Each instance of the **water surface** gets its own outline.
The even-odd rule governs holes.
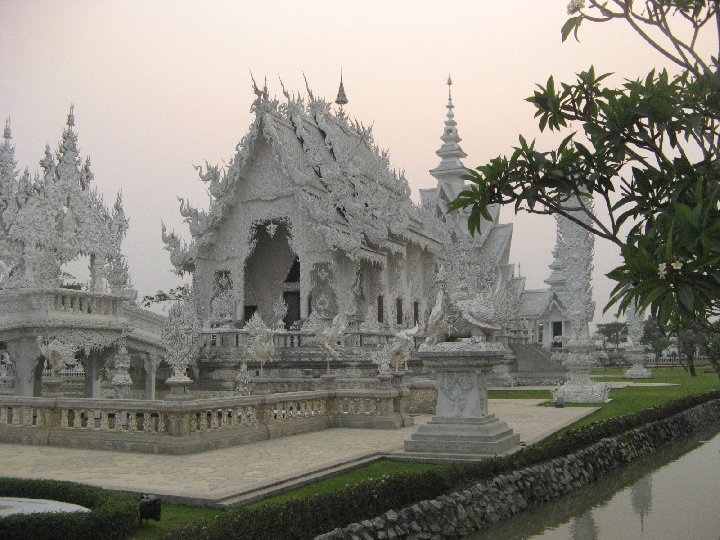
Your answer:
[[[704,434],[676,443],[619,471],[613,473],[584,489],[558,500],[525,512],[514,518],[483,531],[471,538],[498,539],[598,540],[633,539],[674,540],[683,539],[720,540],[720,426],[716,426]]]

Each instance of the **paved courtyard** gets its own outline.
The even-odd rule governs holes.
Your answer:
[[[395,430],[353,429],[339,428],[258,442],[236,447],[180,456],[132,453],[39,446],[0,444],[3,457],[0,467],[0,475],[17,477],[68,480],[136,493],[145,492],[159,494],[169,500],[203,502],[209,504],[234,504],[241,498],[250,498],[300,482],[317,478],[346,467],[351,467],[376,456],[402,450],[403,443],[420,424],[429,420],[429,416],[415,417],[416,425]],[[537,441],[587,415],[597,409],[590,407],[549,408],[536,406],[544,400],[507,399],[490,401],[489,411],[509,424],[525,444]]]

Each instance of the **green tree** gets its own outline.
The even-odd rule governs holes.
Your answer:
[[[656,364],[659,363],[663,353],[671,344],[671,339],[660,327],[657,321],[652,317],[650,317],[644,321],[643,334],[641,339],[641,343],[648,351],[652,352]]]
[[[609,74],[596,74],[592,67],[578,75],[574,82],[557,85],[552,76],[527,99],[535,106],[540,129],[567,134],[557,147],[543,152],[521,135],[512,155],[498,157],[468,173],[471,184],[450,206],[451,210],[470,207],[469,227],[472,233],[479,229],[482,217],[488,218],[487,205],[496,203],[513,205],[515,211],[563,215],[595,234],[618,245],[624,262],[607,275],[617,282],[606,310],[615,304],[621,313],[635,300],[663,326],[713,332],[712,320],[720,314],[720,200],[719,169],[720,81],[717,58],[701,52],[697,46],[701,34],[710,33],[720,49],[720,13],[718,0],[604,0],[572,0],[567,10],[572,16],[562,28],[562,40],[577,32],[583,22],[624,21],[672,64],[677,74],[653,70],[643,78],[628,81],[616,88],[605,85]],[[578,210],[590,216],[588,224],[576,217]]]
[[[160,303],[170,301],[186,300],[189,296],[190,292],[190,284],[184,284],[170,289],[167,293],[159,289],[156,294],[143,296],[141,303],[144,307],[149,307],[155,303]]]
[[[597,325],[597,333],[605,338],[610,343],[614,345],[616,351],[619,347],[620,343],[623,343],[627,341],[628,332],[626,323],[618,321],[613,321],[613,322]]]
[[[699,349],[703,348],[703,336],[690,330],[683,329],[678,331],[677,336],[677,346],[680,362],[684,369],[689,372],[692,377],[696,376],[695,362],[697,358]]]

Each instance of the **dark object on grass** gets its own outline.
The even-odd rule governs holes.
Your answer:
[[[555,404],[556,408],[561,408],[565,407],[565,399],[563,396],[559,396],[556,398],[556,402]]]
[[[159,496],[150,494],[142,494],[140,497],[140,502],[139,513],[141,524],[144,519],[152,519],[159,522],[161,518],[161,500]]]

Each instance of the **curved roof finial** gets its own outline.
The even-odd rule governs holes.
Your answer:
[[[451,86],[453,83],[450,74],[449,74],[447,82],[448,87],[449,99],[450,103],[452,101]]]
[[[344,88],[342,74],[342,67],[341,69],[341,77],[337,96],[335,102],[338,105],[342,108],[342,106],[348,103],[348,100]]]
[[[310,101],[315,101],[314,95],[313,94],[309,86],[306,75],[305,76],[304,71],[302,72],[308,94]]]

